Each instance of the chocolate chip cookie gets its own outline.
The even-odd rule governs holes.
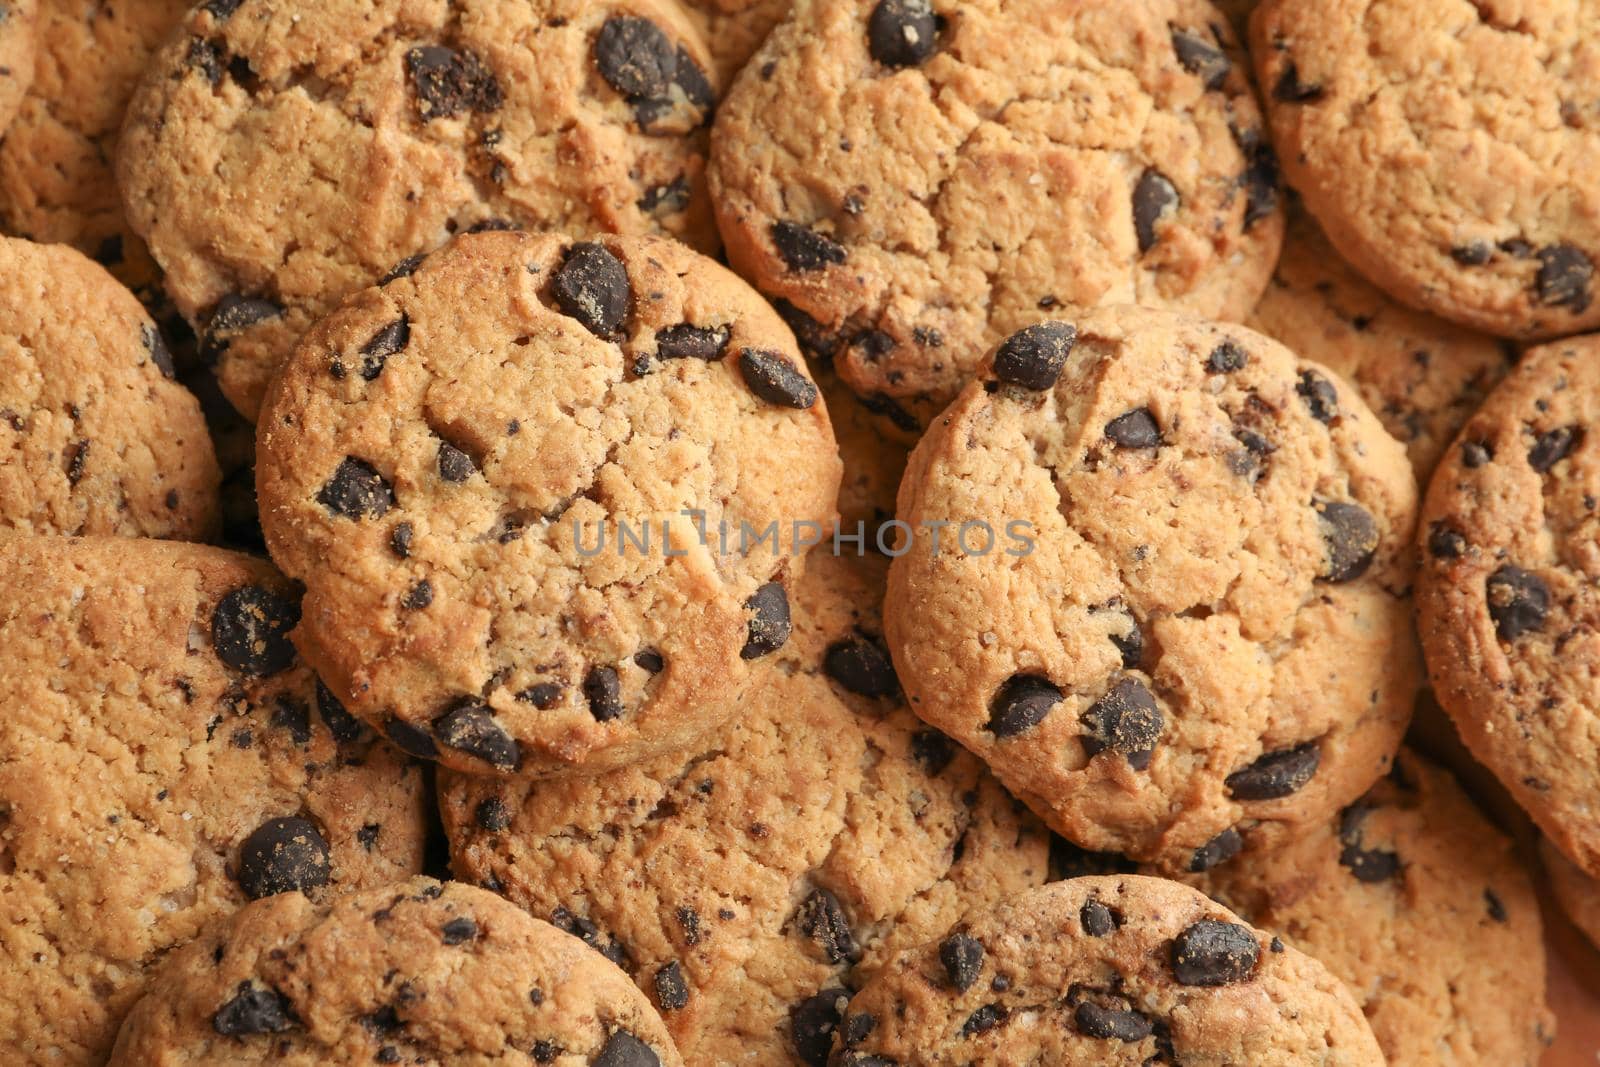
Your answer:
[[[745,65],[773,28],[789,11],[793,0],[684,0],[684,5],[700,29],[724,84],[731,84],[733,78]]]
[[[206,932],[165,964],[125,1023],[110,1063],[114,1067],[273,1063],[299,1067],[327,1065],[530,1063],[580,1067],[683,1067],[656,1012],[620,971],[578,942],[491,894],[469,886],[420,878],[368,890],[320,906],[295,892],[254,903]]]
[[[0,237],[0,437],[6,448],[0,466],[0,527],[37,533],[104,534],[197,540],[212,536],[218,525],[218,466],[196,399],[174,380],[174,362],[162,334],[137,300],[103,269],[68,247]]]
[[[1440,464],[1428,493],[1417,533],[1423,561],[1417,587],[1418,620],[1433,688],[1473,755],[1493,772],[1557,847],[1590,874],[1600,874],[1600,817],[1593,800],[1600,774],[1600,741],[1595,738],[1593,676],[1600,657],[1600,638],[1591,622],[1600,599],[1594,587],[1600,568],[1595,536],[1600,527],[1600,435],[1591,431],[1600,414],[1600,336],[1590,336],[1531,349],[1470,421]]]
[[[657,1004],[687,1061],[698,1064],[825,1064],[845,1000],[894,952],[940,933],[967,909],[1045,881],[1048,837],[968,753],[906,712],[876,617],[884,564],[881,558],[827,555],[819,548],[796,592],[795,633],[738,718],[695,748],[596,778],[541,785],[441,774],[442,807],[457,874],[504,893],[534,913],[576,934],[624,967]]]
[[[359,0],[224,0],[198,6],[153,62],[131,105],[118,160],[118,177],[130,221],[165,270],[167,290],[197,332],[230,400],[253,419],[267,383],[305,330],[346,296],[375,282],[401,262],[467,230],[512,228],[672,234],[710,252],[717,242],[703,183],[706,131],[717,92],[705,46],[678,6],[665,0],[592,3],[581,0],[473,0],[464,4],[377,5]]]
[[[299,612],[291,585],[262,561],[212,548],[132,538],[62,538],[7,534],[0,538],[0,643],[8,650],[0,700],[0,897],[6,960],[0,1009],[0,1063],[104,1064],[120,1022],[164,955],[250,900],[298,888],[317,898],[413,875],[421,868],[423,788],[421,771],[348,716],[297,659],[287,636]]]
[[[1221,13],[1204,0],[1093,0],[1066,8],[1043,0],[980,5],[946,0],[798,0],[720,108],[713,139],[712,188],[730,262],[783,307],[814,356],[832,360],[841,377],[877,411],[889,432],[911,441],[971,378],[981,355],[1008,333],[1054,310],[1130,302],[1184,309],[1237,320],[1250,310],[1268,281],[1282,239],[1276,173],[1240,50]]]
[[[152,307],[165,312],[157,270],[142,241],[127,227],[110,166],[127,102],[156,49],[193,5],[189,0],[41,0],[37,30],[39,56],[34,83],[0,144],[0,229],[41,242],[69,244],[97,260]]]
[[[981,1063],[1033,1063],[1077,1067],[1179,1063],[1368,1067],[1385,1062],[1371,1031],[1344,985],[1313,958],[1254,928],[1192,889],[1155,877],[1083,877],[1049,885],[971,912],[939,939],[902,953],[848,1003],[832,1067],[936,1067]]]
[[[35,29],[37,0],[0,0],[0,135],[4,132],[13,119],[34,76],[36,40]]]
[[[1519,355],[1514,344],[1460,327],[1393,301],[1341,258],[1302,207],[1290,208],[1286,242],[1273,279],[1247,324],[1309,359],[1322,363],[1353,383],[1390,434],[1405,445],[1420,482],[1426,483],[1444,450]]]
[[[605,238],[584,243],[553,235],[485,234],[461,238],[409,274],[355,296],[305,337],[270,395],[258,428],[258,482],[264,531],[274,559],[307,587],[305,617],[295,640],[341,701],[409,752],[476,773],[596,771],[685,746],[731,714],[756,662],[782,646],[791,630],[787,591],[804,563],[793,549],[833,520],[840,466],[825,407],[782,320],[732,273],[677,243],[655,238]]]
[[[1181,877],[1253,924],[1270,931],[1322,962],[1353,991],[1389,1063],[1428,1067],[1466,1063],[1534,1067],[1554,1034],[1554,1019],[1545,1003],[1545,956],[1538,905],[1530,877],[1515,855],[1513,843],[1488,822],[1446,772],[1403,750],[1388,776],[1335,818],[1267,842],[1255,842],[1235,860],[1204,875]]]
[[[1472,328],[1512,338],[1551,338],[1600,326],[1600,288],[1594,273],[1600,250],[1600,85],[1592,41],[1600,7],[1592,0],[1561,4],[1490,0],[1265,0],[1252,19],[1252,52],[1284,171],[1339,251],[1394,298]]]
[[[897,512],[914,538],[892,568],[886,611],[889,644],[916,713],[981,756],[1054,830],[1090,850],[1120,852],[1173,869],[1205,868],[1237,851],[1243,834],[1259,822],[1320,822],[1361,795],[1384,772],[1405,728],[1420,679],[1407,599],[1417,492],[1406,457],[1348,383],[1255,332],[1155,309],[1109,308],[1025,328],[1002,343],[912,454]]]

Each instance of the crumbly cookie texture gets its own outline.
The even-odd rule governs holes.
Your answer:
[[[1204,0],[1091,0],[1065,8],[1047,1],[800,0],[753,59],[719,111],[713,138],[711,188],[731,264],[783,307],[802,340],[879,412],[888,431],[911,441],[971,378],[983,353],[1011,331],[1054,310],[1124,302],[1182,308],[1219,319],[1243,319],[1267,284],[1282,239],[1276,175],[1240,48],[1220,13]]]
[[[138,301],[102,268],[68,247],[0,237],[0,436],[7,446],[0,468],[0,528],[36,533],[110,535],[201,540],[213,535],[218,525],[218,468],[203,417],[193,396],[174,380],[173,358],[160,332]]]
[[[796,593],[795,632],[738,718],[694,749],[591,779],[548,784],[491,781],[449,773],[441,775],[441,802],[457,875],[499,890],[534,913],[576,934],[626,968],[658,1005],[687,1061],[700,1064],[825,1064],[844,1002],[892,953],[940,933],[966,909],[1042,883],[1047,872],[1047,834],[968,753],[906,712],[877,622],[884,564],[881,558],[834,557],[819,548]]]
[[[151,307],[161,306],[158,272],[142,242],[127,226],[115,186],[111,163],[127,102],[155,51],[194,4],[188,0],[40,0],[37,33],[39,54],[34,82],[0,144],[0,229],[41,242],[69,244],[96,259]]]
[[[381,0],[230,0],[199,5],[156,58],[130,106],[118,159],[118,178],[130,221],[166,272],[166,288],[195,328],[230,400],[253,419],[268,382],[311,323],[403,261],[467,230],[511,228],[672,235],[712,252],[718,242],[704,190],[705,136],[717,90],[704,44],[677,4],[664,0],[593,3],[582,0]]]
[[[1600,116],[1592,102],[1600,87],[1600,60],[1592,30],[1600,16],[1600,0],[1552,4],[1500,0],[1265,0],[1252,19],[1252,52],[1284,171],[1341,252],[1392,297],[1469,327],[1512,338],[1543,339],[1600,327],[1596,265],[1600,258]]]
[[[306,336],[270,396],[259,427],[258,480],[264,531],[275,560],[308,587],[298,645],[348,707],[409,751],[476,773],[596,771],[686,746],[731,713],[756,661],[782,646],[790,630],[787,591],[804,563],[794,543],[833,522],[840,467],[827,412],[787,329],[760,297],[725,269],[674,241],[610,237],[584,243],[553,235],[486,234],[462,238],[408,275],[358,295]]]
[[[1600,524],[1600,435],[1591,431],[1600,407],[1600,336],[1590,336],[1531,349],[1463,430],[1434,475],[1417,533],[1422,562],[1417,589],[1418,620],[1433,688],[1475,757],[1489,767],[1556,846],[1590,874],[1600,874],[1600,816],[1594,802],[1600,746],[1594,735],[1592,679],[1600,645],[1588,622],[1600,600],[1593,583],[1600,566],[1595,534]]]
[[[1110,308],[1026,328],[1004,342],[912,453],[897,509],[915,539],[893,565],[885,614],[889,643],[915,712],[971,749],[1059,833],[1090,850],[1121,852],[1174,869],[1204,869],[1238,851],[1242,835],[1258,822],[1319,822],[1355,799],[1386,771],[1409,718],[1420,671],[1407,600],[1417,493],[1406,456],[1347,383],[1253,331],[1154,309]]]
[[[1460,428],[1519,357],[1514,344],[1471,331],[1390,300],[1337,254],[1312,218],[1301,208],[1291,208],[1285,246],[1271,284],[1246,323],[1301,355],[1329,367],[1354,384],[1390,434],[1405,445],[1419,481],[1425,485],[1439,459]]]
[[[34,77],[36,45],[37,0],[0,0],[0,135],[4,133],[14,118]]]
[[[792,0],[684,0],[684,6],[701,31],[724,84],[731,84],[733,78],[746,64],[774,27],[786,16],[792,5]]]
[[[1233,861],[1206,874],[1179,876],[1255,925],[1278,934],[1328,967],[1354,993],[1389,1063],[1429,1067],[1462,1064],[1535,1067],[1554,1034],[1554,1019],[1545,1003],[1545,957],[1538,903],[1531,880],[1509,839],[1490,824],[1446,772],[1408,752],[1401,752],[1390,773],[1358,801],[1321,826],[1301,828],[1266,847],[1251,847]]]
[[[1595,879],[1575,866],[1546,840],[1541,840],[1539,849],[1540,859],[1551,890],[1563,913],[1595,946],[1600,947],[1600,894],[1597,890]]]
[[[1246,924],[1225,908],[1177,882],[1136,876],[1107,876],[1064,880],[970,912],[944,936],[898,955],[848,1005],[832,1067],[949,1067],[977,1063],[1046,1063],[1068,1067],[1165,1063],[1373,1067],[1385,1062],[1371,1031],[1346,987],[1311,957]]]
[[[6,995],[0,998],[0,1060],[8,1064],[104,1064],[123,1017],[165,955],[250,900],[298,887],[317,899],[410,876],[421,868],[423,791],[421,771],[345,714],[297,661],[286,635],[298,610],[289,584],[264,562],[212,548],[129,538],[60,538],[0,534],[0,636],[9,657],[0,688],[0,753],[0,911],[5,929]]]
[[[484,890],[419,877],[396,885],[373,888],[321,906],[295,892],[254,903],[206,932],[165,964],[123,1027],[110,1067],[186,1067],[203,1064],[282,1064],[291,1067],[386,1064],[488,1067],[531,1063],[561,1067],[683,1067],[657,1013],[624,974],[576,940]]]

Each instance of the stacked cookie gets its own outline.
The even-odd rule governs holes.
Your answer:
[[[1011,0],[219,0],[0,4],[0,431],[14,437],[0,464],[1,684],[12,694],[0,736],[0,1060],[23,1064],[355,1063],[893,1067],[970,1063],[1535,1064],[1554,1037],[1531,863],[1537,845],[1578,925],[1600,863],[1600,752],[1590,735],[1591,437],[1600,205],[1600,6],[1405,0]],[[1428,689],[1471,749],[1544,833],[1504,834],[1407,730]]]

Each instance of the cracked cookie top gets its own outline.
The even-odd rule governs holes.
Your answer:
[[[459,231],[514,228],[671,235],[713,252],[717,243],[703,182],[706,131],[717,93],[704,44],[677,5],[663,0],[594,3],[581,0],[380,0],[213,0],[197,7],[155,59],[130,107],[118,160],[118,178],[132,227],[150,243],[175,303],[193,325],[230,401],[254,418],[267,383],[305,330],[347,295],[373,283],[403,259],[433,249]]]
[[[1252,331],[1155,309],[1106,308],[1067,322],[1036,323],[1005,341],[912,453],[897,512],[915,536],[892,568],[885,614],[890,647],[916,713],[980,755],[1053,828],[1080,846],[1186,869],[1209,867],[1238,851],[1242,836],[1259,822],[1321,821],[1352,801],[1384,772],[1408,721],[1420,674],[1407,601],[1417,492],[1405,454],[1346,382]]]
[[[0,1003],[0,1061],[7,1063],[103,1063],[124,1015],[166,953],[251,900],[297,888],[319,899],[416,874],[422,865],[424,784],[421,770],[344,713],[297,658],[287,636],[299,608],[291,585],[264,562],[218,549],[133,538],[57,538],[7,534],[0,538],[0,636],[9,656],[0,694],[0,911],[4,914],[8,985]]]
[[[1323,963],[1353,991],[1390,1064],[1438,1067],[1465,1062],[1534,1067],[1554,1034],[1554,1020],[1545,1004],[1545,955],[1538,903],[1532,882],[1511,841],[1487,820],[1447,772],[1403,750],[1388,775],[1335,818],[1250,848],[1233,861],[1205,874],[1178,876],[1255,925],[1275,933]]]
[[[219,526],[219,470],[199,403],[175,378],[174,359],[158,328],[137,300],[103,269],[70,248],[0,237],[0,437],[6,448],[0,468],[0,528],[37,533],[108,535],[203,540]]]
[[[0,0],[0,134],[4,133],[16,114],[34,77],[37,0]]]
[[[1548,3],[1524,0],[1266,0],[1252,21],[1252,52],[1284,171],[1341,252],[1393,297],[1464,325],[1508,337],[1536,340],[1600,326],[1595,267],[1600,260],[1600,75],[1600,0]]]
[[[693,749],[596,778],[555,783],[500,783],[448,773],[441,776],[441,804],[457,875],[494,889],[583,939],[624,967],[656,1003],[688,1062],[824,1065],[845,1001],[893,952],[938,934],[968,908],[1043,883],[1047,868],[1047,834],[965,751],[906,712],[876,617],[884,561],[816,554],[796,592],[794,633],[738,717]]]
[[[1129,303],[1185,308],[1210,317],[1240,319],[1249,311],[1267,282],[1282,237],[1276,174],[1241,52],[1225,18],[1205,0],[1076,3],[927,0],[801,0],[755,56],[721,108],[713,136],[712,186],[730,262],[781,306],[814,356],[832,360],[843,380],[878,410],[887,431],[912,440],[970,379],[982,354],[1007,334],[1053,309]]]
[[[1600,750],[1594,727],[1594,671],[1600,652],[1594,621],[1600,602],[1594,583],[1600,571],[1595,535],[1600,526],[1600,439],[1589,420],[1600,415],[1600,336],[1590,336],[1531,349],[1470,421],[1441,462],[1428,493],[1417,535],[1422,558],[1417,591],[1418,621],[1433,688],[1475,757],[1489,768],[1556,846],[1592,875],[1600,875],[1600,816],[1594,805]]]
[[[760,297],[722,267],[677,243],[655,238],[607,238],[581,243],[553,235],[485,234],[461,238],[408,274],[357,295],[305,337],[270,395],[257,431],[261,521],[273,558],[308,587],[298,644],[340,699],[410,752],[478,773],[594,771],[686,745],[730,714],[755,662],[781,647],[790,630],[787,590],[803,565],[794,541],[816,539],[834,516],[840,468],[828,415],[787,329]]]
[[[1169,881],[1134,875],[1064,880],[972,911],[940,938],[899,954],[848,1005],[832,1067],[950,1067],[978,1063],[1045,1063],[1062,1067],[1132,1067],[1161,1063],[1248,1064],[1264,1067],[1368,1067],[1385,1062],[1370,1029],[1344,985],[1317,961],[1248,924],[1198,892]]]
[[[329,907],[292,892],[249,905],[169,959],[129,1017],[110,1061],[111,1066],[272,1063],[293,1067],[332,1065],[552,1065],[556,1067],[683,1067],[650,1002],[617,969],[575,940],[491,894],[466,885],[418,878],[344,897]]]

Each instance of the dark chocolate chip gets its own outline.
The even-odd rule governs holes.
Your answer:
[[[381,278],[378,284],[383,286],[400,279],[413,275],[420,266],[425,258],[423,254],[415,254],[402,260],[393,267]]]
[[[1142,661],[1145,643],[1144,634],[1137,621],[1130,613],[1127,617],[1131,626],[1126,633],[1109,635],[1111,642],[1119,650],[1122,666],[1129,670],[1137,668]]]
[[[780,255],[790,270],[804,272],[819,270],[826,266],[845,263],[847,256],[846,250],[834,240],[807,227],[788,221],[778,221],[771,226],[770,235]]]
[[[204,5],[204,9],[220,21],[226,21],[237,9],[242,4],[243,0],[208,0]]]
[[[247,980],[239,983],[236,993],[215,1012],[212,1018],[213,1029],[220,1035],[234,1037],[283,1032],[292,1028],[295,1022],[289,1001],[274,989],[255,986]]]
[[[1369,569],[1380,541],[1377,525],[1369,513],[1357,505],[1348,502],[1315,500],[1313,504],[1327,554],[1319,578],[1332,583],[1349,582],[1362,576]]]
[[[994,372],[998,380],[1036,391],[1044,391],[1054,386],[1076,341],[1076,327],[1068,323],[1049,321],[1029,326],[1013,334],[1000,345],[994,358]]]
[[[848,1052],[840,1061],[841,1067],[899,1067],[897,1061],[881,1056],[857,1052]]]
[[[1228,775],[1224,782],[1234,800],[1253,801],[1278,799],[1295,794],[1314,778],[1320,764],[1320,745],[1313,741],[1290,748],[1266,753],[1249,765]]]
[[[1170,212],[1176,211],[1181,203],[1181,197],[1173,183],[1161,172],[1153,168],[1146,168],[1133,190],[1132,199],[1133,220],[1140,253],[1148,252],[1158,241],[1157,223]]]
[[[368,381],[374,381],[382,372],[388,359],[406,348],[410,340],[410,324],[407,316],[403,316],[380,329],[359,351],[362,357],[361,376]]]
[[[423,121],[451,117],[465,111],[490,112],[499,108],[503,102],[502,90],[494,74],[475,53],[433,45],[414,47],[407,52],[406,63],[417,98],[418,112]]]
[[[1244,846],[1243,838],[1236,829],[1230,827],[1194,851],[1191,856],[1187,869],[1193,873],[1200,873],[1211,869],[1238,855]]]
[[[629,954],[616,939],[605,937],[598,926],[590,920],[576,915],[564,907],[557,907],[550,917],[550,924],[579,939],[606,958],[626,970],[630,965]]]
[[[740,352],[739,366],[746,385],[756,396],[773,405],[805,410],[813,406],[818,394],[816,386],[800,372],[790,360],[777,352],[748,348]]]
[[[1545,473],[1570,454],[1583,440],[1584,434],[1583,427],[1567,426],[1553,429],[1538,435],[1534,444],[1528,453],[1528,463],[1536,472]]]
[[[1246,150],[1247,165],[1238,180],[1246,195],[1244,228],[1247,233],[1257,222],[1274,214],[1278,207],[1281,170],[1278,158],[1270,143],[1259,139]]]
[[[592,1063],[592,1067],[660,1067],[660,1058],[650,1047],[630,1032],[620,1029],[612,1033]]]
[[[823,362],[831,361],[838,344],[838,338],[812,316],[785,299],[779,297],[772,304],[796,337],[804,353]]]
[[[557,706],[561,703],[565,688],[561,683],[546,682],[533,685],[517,693],[515,698],[522,702],[531,704],[541,710],[548,710]]]
[[[316,704],[320,715],[336,742],[347,743],[357,740],[362,736],[363,728],[361,722],[348,712],[341,703],[319,678],[316,682],[315,689]]]
[[[467,481],[477,470],[477,466],[468,454],[448,442],[441,442],[437,456],[437,466],[441,478],[450,483],[461,483]]]
[[[1254,973],[1261,948],[1254,934],[1245,926],[1212,919],[1202,919],[1189,926],[1173,941],[1170,965],[1179,984],[1190,986],[1213,987],[1229,985],[1250,978]]]
[[[860,636],[839,641],[829,646],[824,655],[823,666],[827,674],[845,690],[866,697],[887,697],[896,695],[900,688],[889,654],[880,642],[871,638]]]
[[[729,326],[701,327],[683,323],[659,331],[656,336],[658,359],[676,359],[689,358],[712,361],[722,358],[729,343],[731,332]]]
[[[583,682],[583,689],[592,717],[598,722],[609,722],[622,716],[625,710],[620,699],[620,680],[616,670],[608,666],[599,666],[590,669]]]
[[[1018,674],[1011,677],[1000,687],[992,701],[987,729],[1000,739],[1013,737],[1035,727],[1062,699],[1062,691],[1045,678],[1035,675]]]
[[[942,733],[932,728],[924,728],[913,734],[911,740],[911,749],[913,757],[923,769],[924,773],[931,777],[939,775],[954,760],[956,753],[955,745]]]
[[[245,586],[230,592],[219,601],[212,613],[212,642],[217,655],[227,666],[244,674],[261,677],[278,673],[292,664],[296,654],[288,635],[301,619],[298,603],[261,586]]]
[[[988,1032],[1003,1023],[1009,1015],[1007,1009],[999,1004],[992,1003],[981,1006],[970,1015],[962,1026],[962,1036],[967,1037]]]
[[[276,697],[270,723],[274,728],[286,731],[296,745],[307,745],[311,739],[310,710],[307,704],[286,694],[281,694]]]
[[[66,460],[66,475],[69,485],[77,485],[81,480],[85,472],[91,445],[89,440],[78,440],[65,447],[64,452]]]
[[[812,891],[802,902],[796,912],[795,922],[800,931],[819,946],[826,961],[831,964],[852,963],[859,959],[860,951],[841,904],[831,892],[819,888]]]
[[[240,845],[238,881],[245,894],[254,900],[284,892],[310,890],[329,884],[331,873],[329,846],[315,826],[298,816],[269,819],[249,835]]]
[[[427,579],[422,579],[415,584],[404,596],[401,601],[401,606],[406,610],[415,611],[425,609],[433,604],[434,592],[431,582]]]
[[[1338,862],[1350,871],[1357,880],[1367,884],[1380,884],[1397,875],[1400,869],[1400,860],[1396,853],[1389,850],[1375,849],[1369,850],[1362,847],[1361,825],[1369,811],[1365,806],[1358,804],[1345,810],[1341,815],[1340,828],[1341,851]]]
[[[1238,343],[1231,340],[1224,340],[1207,357],[1206,367],[1208,372],[1214,374],[1232,373],[1242,369],[1248,364],[1248,355]]]
[[[1337,390],[1323,375],[1311,370],[1305,370],[1300,374],[1296,390],[1314,418],[1325,424],[1330,424],[1339,414]]]
[[[1124,413],[1110,420],[1105,427],[1105,435],[1118,447],[1128,449],[1151,449],[1159,447],[1162,441],[1160,428],[1149,409],[1141,407]]]
[[[1491,889],[1485,888],[1484,897],[1488,913],[1491,919],[1499,923],[1508,923],[1508,913],[1504,904],[1500,897]]]
[[[680,213],[686,209],[691,199],[691,188],[686,176],[680,175],[670,182],[650,187],[636,201],[637,206],[642,212],[658,216]]]
[[[660,652],[654,649],[643,649],[633,655],[634,664],[652,675],[659,673],[665,668],[665,661]]]
[[[678,74],[678,49],[662,30],[650,20],[633,16],[613,15],[602,26],[595,43],[595,63],[603,79],[618,92],[631,98],[660,98],[667,95]]]
[[[1486,581],[1487,610],[1496,626],[1496,633],[1501,641],[1512,641],[1529,632],[1542,630],[1550,604],[1550,593],[1547,585],[1538,575],[1510,564],[1506,564],[1497,569]]]
[[[792,628],[789,602],[785,587],[781,582],[773,581],[762,585],[745,603],[745,608],[753,613],[747,627],[747,640],[741,651],[741,658],[751,660],[763,657],[779,649],[788,641]]]
[[[1152,693],[1139,678],[1129,676],[1121,679],[1103,696],[1083,713],[1080,720],[1090,731],[1081,737],[1086,754],[1091,758],[1108,749],[1124,755],[1134,770],[1147,769],[1164,726],[1164,717]]]
[[[1133,1009],[1120,1010],[1103,1007],[1091,1001],[1083,1001],[1077,1005],[1074,1015],[1074,1025],[1079,1032],[1091,1038],[1106,1040],[1116,1039],[1126,1043],[1136,1043],[1150,1036],[1154,1029],[1152,1021],[1148,1017]]]
[[[439,743],[482,760],[498,770],[511,771],[521,764],[520,744],[496,721],[492,708],[469,699],[461,702],[433,722],[433,732]]]
[[[1450,253],[1453,259],[1459,264],[1466,266],[1480,266],[1489,262],[1493,253],[1493,247],[1489,242],[1481,240],[1475,240],[1464,245],[1453,247]]]
[[[1592,301],[1591,286],[1595,270],[1593,261],[1582,251],[1570,245],[1560,244],[1543,248],[1537,253],[1540,265],[1536,278],[1536,290],[1541,303],[1547,306],[1566,307],[1575,314],[1580,314],[1587,310]]]
[[[200,72],[210,85],[214,88],[220,85],[224,68],[222,48],[216,42],[193,36],[189,42],[184,61],[186,68]]]
[[[480,828],[489,833],[501,833],[511,826],[510,813],[503,799],[498,796],[490,796],[479,802],[475,809],[475,820]]]
[[[631,284],[626,269],[618,257],[603,245],[591,241],[573,245],[554,277],[552,291],[557,304],[564,313],[576,319],[594,335],[608,340],[618,337],[628,314],[632,298]]]
[[[868,1038],[877,1027],[877,1018],[869,1012],[860,1012],[847,1016],[841,1032],[841,1040],[845,1047],[853,1047],[860,1044]]]
[[[1171,32],[1171,39],[1175,52],[1183,68],[1201,78],[1208,92],[1222,88],[1233,65],[1227,56],[1213,41],[1199,32],[1174,27]]]
[[[398,747],[409,754],[418,758],[431,759],[438,757],[438,749],[431,735],[424,729],[408,722],[396,718],[388,721],[385,725],[386,736]]]
[[[174,380],[176,373],[172,354],[161,333],[152,324],[141,324],[141,341],[154,365],[165,378]]]
[[[446,922],[441,929],[442,943],[448,946],[453,946],[463,944],[475,940],[478,935],[478,925],[469,917],[461,916]]]
[[[389,542],[391,552],[399,559],[409,559],[414,533],[414,528],[410,522],[400,522],[392,529]]]
[[[1297,63],[1292,60],[1286,63],[1273,91],[1273,95],[1277,100],[1288,103],[1306,103],[1320,99],[1325,91],[1321,84],[1309,84],[1301,82]]]
[[[851,995],[844,988],[830,988],[806,999],[792,1009],[790,1016],[790,1038],[801,1062],[812,1067],[826,1067],[833,1046],[835,1033],[842,1019],[843,1010]]]
[[[283,308],[270,300],[246,297],[236,294],[228,294],[218,302],[200,336],[201,355],[209,363],[214,363],[228,347],[236,334],[264,321],[283,315]]]
[[[658,969],[653,980],[658,1008],[663,1011],[679,1011],[688,1005],[689,991],[680,964],[676,961],[671,961]]]
[[[917,417],[907,410],[894,399],[881,393],[858,397],[861,406],[869,412],[886,418],[897,428],[908,433],[920,433],[923,427]]]
[[[1088,876],[1135,873],[1138,866],[1119,854],[1107,852],[1092,852],[1052,833],[1049,843],[1048,866],[1049,881]]]
[[[1428,550],[1433,557],[1441,559],[1453,559],[1461,557],[1467,551],[1468,543],[1464,535],[1447,522],[1442,520],[1434,522],[1431,526],[1428,541]]]
[[[976,981],[981,971],[985,953],[981,943],[964,932],[957,932],[946,938],[938,947],[938,955],[951,986],[961,993],[967,991]]]
[[[1090,900],[1084,904],[1080,910],[1080,922],[1085,933],[1097,938],[1107,936],[1118,928],[1120,924],[1116,915],[1109,907],[1097,900]]]
[[[353,456],[347,456],[319,491],[315,499],[332,513],[353,520],[381,517],[394,507],[396,502],[392,486],[371,463]]]
[[[937,22],[930,0],[879,0],[870,15],[867,26],[869,51],[875,61],[885,66],[897,68],[917,66],[929,59],[937,47]]]

